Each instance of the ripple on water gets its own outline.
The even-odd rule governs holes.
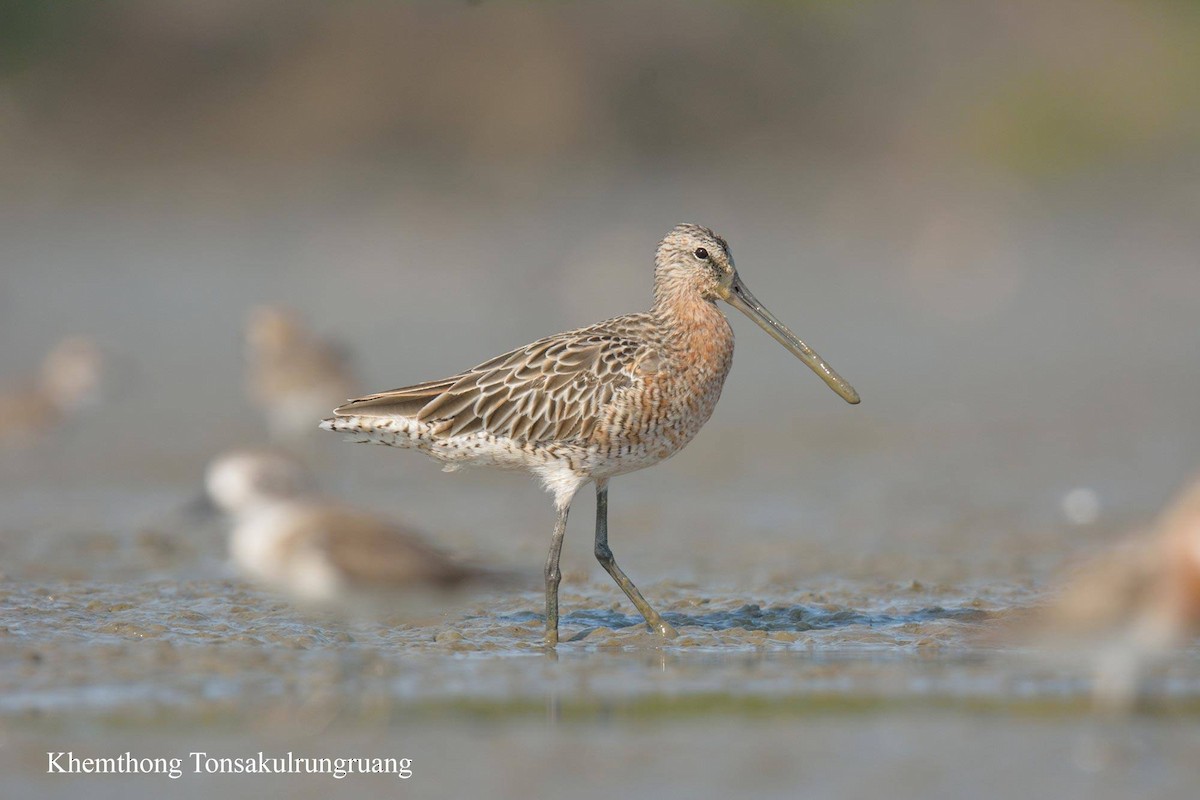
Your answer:
[[[942,621],[970,623],[982,622],[988,618],[988,612],[979,608],[927,606],[908,612],[883,612],[858,610],[842,606],[820,607],[798,605],[762,607],[758,604],[744,604],[735,608],[696,614],[667,611],[663,616],[678,629],[699,629],[707,631],[757,631],[770,633],[833,630],[858,626],[866,628],[887,628],[920,625]],[[614,609],[585,609],[569,612],[561,617],[563,626],[579,626],[614,630],[644,627],[641,615],[623,613]],[[543,617],[530,611],[496,616],[497,621],[526,624],[540,622]]]

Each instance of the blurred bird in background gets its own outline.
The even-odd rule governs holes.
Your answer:
[[[1132,539],[1087,563],[1066,581],[1063,589],[1050,604],[1035,615],[1033,641],[1058,654],[1087,657],[1095,670],[1094,697],[1098,708],[1123,712],[1133,707],[1138,697],[1145,668],[1200,633],[1200,480],[1195,481],[1163,512],[1149,536]]]
[[[246,385],[251,401],[264,413],[272,441],[279,446],[297,447],[311,441],[318,423],[330,410],[356,393],[348,352],[339,345],[319,337],[309,329],[296,311],[278,306],[261,306],[250,311],[245,328],[246,365]]]
[[[418,534],[398,524],[326,499],[317,494],[316,482],[309,470],[290,456],[270,451],[236,451],[213,459],[206,473],[206,488],[215,506],[232,517],[229,547],[233,563],[245,577],[307,604],[344,609],[396,610],[392,604],[401,600],[407,609],[433,600],[441,604],[467,589],[508,583],[508,575],[459,563]]]
[[[102,350],[88,337],[74,336],[63,339],[44,359],[36,375],[11,391],[0,394],[0,444],[29,444],[44,434],[57,428],[83,410],[99,401],[106,368],[106,359]]]

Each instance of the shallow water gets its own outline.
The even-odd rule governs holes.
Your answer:
[[[349,621],[296,608],[226,575],[219,528],[180,517],[170,510],[187,495],[153,492],[137,503],[122,491],[62,492],[76,515],[140,506],[143,523],[93,524],[71,534],[55,523],[33,531],[34,517],[53,516],[33,492],[24,537],[6,536],[5,624],[0,631],[0,699],[7,787],[21,796],[152,796],[248,796],[263,789],[244,777],[196,774],[188,754],[412,757],[414,773],[400,788],[413,796],[610,796],[613,791],[689,798],[741,791],[784,798],[798,791],[891,791],[910,796],[1003,796],[1053,787],[1064,797],[1123,797],[1133,786],[1153,797],[1186,797],[1197,776],[1193,755],[1200,742],[1200,651],[1185,652],[1149,674],[1146,712],[1127,721],[1109,721],[1090,712],[1088,672],[1023,657],[987,638],[990,628],[1040,596],[1039,583],[1014,566],[1040,559],[951,556],[930,570],[903,559],[822,559],[793,578],[786,565],[812,549],[799,537],[772,542],[771,552],[709,540],[704,558],[684,557],[676,580],[642,580],[644,592],[682,635],[669,643],[648,632],[600,570],[581,568],[579,546],[561,592],[563,642],[553,656],[540,647],[542,596],[533,577],[528,588],[480,597],[452,613]],[[46,753],[65,750],[84,755],[183,758],[184,774],[95,778],[44,774]],[[395,790],[395,776],[309,777],[271,776],[269,791],[317,797],[334,790],[366,795]],[[936,581],[879,577],[889,563],[893,575],[939,575]],[[724,564],[745,576],[732,582],[711,565]],[[635,558],[626,560],[636,575],[650,570]]]
[[[475,228],[342,212],[338,196],[286,205],[251,225],[227,208],[169,209],[136,195],[98,219],[90,209],[10,223],[4,240],[25,256],[7,279],[27,294],[47,297],[54,315],[15,304],[1,323],[29,346],[0,354],[8,371],[31,365],[68,318],[127,360],[108,402],[66,429],[0,459],[0,767],[12,796],[213,796],[287,790],[295,796],[380,792],[399,779],[364,776],[322,782],[282,776],[260,785],[225,776],[87,778],[45,775],[46,749],[94,755],[287,752],[414,757],[411,796],[696,796],[821,794],[1002,797],[1036,791],[1063,797],[1190,797],[1200,775],[1200,654],[1194,646],[1149,672],[1145,714],[1113,723],[1089,712],[1087,668],[1042,662],[995,638],[994,631],[1044,596],[1062,568],[1146,523],[1196,466],[1199,331],[1185,298],[1200,296],[1195,228],[1178,229],[1129,280],[1127,241],[1156,211],[1129,205],[1046,222],[1036,208],[1011,220],[1012,251],[989,262],[1009,288],[989,296],[995,276],[969,270],[933,290],[883,243],[688,199],[688,216],[721,219],[748,283],[863,392],[864,405],[850,409],[742,319],[735,370],[712,422],[678,459],[611,485],[610,540],[619,562],[682,636],[667,643],[648,633],[591,555],[591,497],[577,499],[567,537],[561,598],[563,643],[552,657],[540,647],[542,598],[538,575],[553,519],[547,497],[525,477],[472,471],[447,476],[415,454],[317,439],[315,460],[329,493],[413,523],[462,555],[529,574],[525,586],[476,597],[446,613],[400,609],[389,620],[343,620],[298,609],[233,577],[224,562],[223,530],[178,511],[197,490],[204,462],[225,448],[261,442],[263,426],[240,395],[237,326],[253,302],[280,299],[300,306],[358,350],[367,388],[380,389],[476,363],[497,348],[646,304],[648,249],[679,212],[660,224],[655,210],[668,199],[699,197],[687,177],[672,177],[632,194],[614,233],[580,226],[595,199],[519,206]],[[612,247],[612,267],[600,278],[586,243]],[[350,276],[343,285],[324,280],[334,252]],[[539,236],[513,236],[525,213],[539,220]],[[450,320],[428,298],[453,296],[459,309]],[[806,242],[806,274],[796,271],[795,241]],[[98,263],[94,278],[63,265]],[[1067,500],[1084,492],[1083,521]],[[365,297],[355,278],[378,288]]]

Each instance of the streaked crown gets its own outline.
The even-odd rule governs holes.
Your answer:
[[[661,298],[664,294],[690,289],[709,299],[717,297],[716,288],[721,285],[729,286],[735,272],[733,258],[727,241],[710,229],[696,224],[684,223],[674,227],[660,243],[656,251],[655,264],[656,296]]]

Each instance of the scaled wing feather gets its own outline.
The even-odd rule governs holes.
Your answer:
[[[450,436],[481,431],[520,442],[551,440],[569,441],[588,437],[603,409],[618,392],[638,379],[636,364],[653,350],[641,336],[625,336],[601,325],[548,338],[491,359],[459,375],[356,399],[335,410],[340,416],[405,417],[433,424],[435,435]],[[637,315],[621,320],[631,324],[643,322]]]

